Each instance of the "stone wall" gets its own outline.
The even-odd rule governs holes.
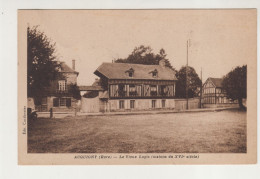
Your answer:
[[[86,98],[82,97],[81,100],[81,107],[80,111],[82,112],[89,113],[94,113],[99,112],[100,107],[99,96],[98,96],[94,98]]]
[[[187,108],[187,99],[175,99],[175,109],[178,110],[186,110]],[[198,98],[189,98],[188,101],[188,108],[191,109],[196,109],[200,108],[200,99]]]

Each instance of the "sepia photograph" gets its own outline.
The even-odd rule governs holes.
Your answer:
[[[195,9],[167,10],[18,10],[18,99],[19,157],[19,164],[179,164],[195,164],[256,163],[256,52],[256,9]]]

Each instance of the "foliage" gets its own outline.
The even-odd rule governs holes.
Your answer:
[[[77,99],[78,100],[82,99],[81,98],[79,87],[78,88],[77,84],[73,84],[69,86],[69,91],[68,91],[71,95],[72,93],[73,98]]]
[[[195,96],[195,93],[197,89],[201,87],[201,83],[202,83],[198,75],[193,67],[188,66],[188,74],[188,97],[191,98]],[[181,98],[186,98],[186,66],[183,66],[176,74],[177,81],[176,86],[176,97]]]
[[[241,67],[238,66],[227,74],[227,75],[224,76],[222,84],[224,90],[225,90],[228,97],[233,100],[238,100],[239,104],[241,108],[245,108],[242,103],[242,99],[247,97],[247,65],[245,65]]]
[[[166,64],[166,66],[170,68],[175,71],[175,70],[172,66],[169,60],[166,58],[167,54],[166,54],[164,49],[161,49],[159,53],[160,54],[154,54],[152,49],[150,46],[146,46],[142,45],[138,47],[135,47],[133,51],[128,57],[124,59],[120,58],[115,61],[115,63],[130,63],[139,64],[154,65],[158,65],[160,60],[165,60]]]
[[[36,104],[40,102],[41,97],[46,93],[46,87],[50,86],[50,82],[55,79],[58,74],[58,71],[60,67],[59,63],[55,61],[56,57],[55,56],[55,43],[52,43],[50,39],[42,32],[38,30],[38,25],[33,27],[28,27],[27,30],[27,83],[28,97],[33,97]]]
[[[97,92],[99,91],[90,91],[86,93],[82,96],[85,98],[93,98],[97,97],[99,93]]]

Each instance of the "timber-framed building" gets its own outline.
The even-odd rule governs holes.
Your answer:
[[[100,78],[98,85],[103,89],[101,91],[100,88],[96,88],[98,92],[96,92],[96,97],[92,95],[84,100],[86,101],[82,101],[82,106],[83,112],[102,112],[115,111],[136,110],[140,110],[159,109],[163,108],[168,109],[175,109],[175,90],[176,80],[175,72],[171,69],[165,66],[165,61],[161,59],[159,65],[145,65],[141,64],[119,63],[104,63],[100,65],[94,73],[96,75]]]

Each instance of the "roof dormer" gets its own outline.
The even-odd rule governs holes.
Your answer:
[[[158,76],[158,70],[156,69],[150,72],[153,78],[157,78]]]
[[[134,70],[135,69],[131,68],[128,70],[124,72],[128,74],[128,77],[133,77],[134,75]]]

